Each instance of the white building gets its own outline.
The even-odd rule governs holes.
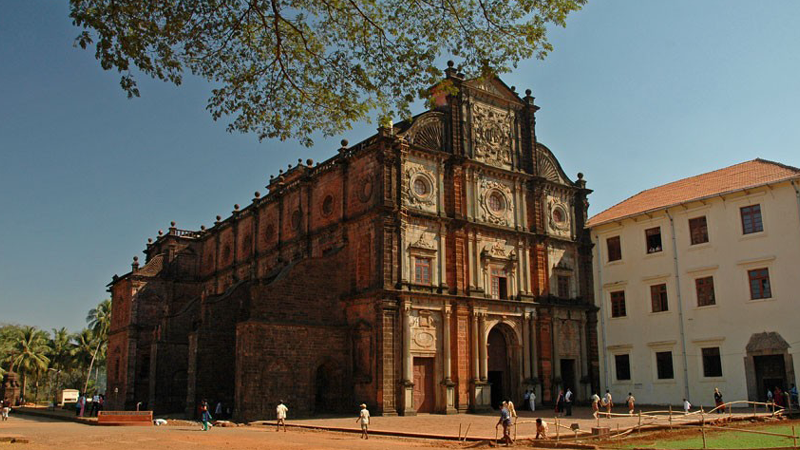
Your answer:
[[[767,388],[790,388],[800,367],[800,358],[794,356],[800,347],[800,169],[761,159],[750,161],[646,190],[594,216],[588,223],[594,244],[595,296],[600,312],[599,344],[601,385],[621,400],[631,391],[641,404],[678,404],[685,396],[695,405],[713,405],[713,388],[720,388],[726,400],[765,400]]]

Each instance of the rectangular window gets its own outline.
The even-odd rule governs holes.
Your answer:
[[[713,277],[707,277],[695,279],[697,298],[697,305],[700,307],[714,305],[715,303],[715,299]]]
[[[705,216],[694,218],[689,220],[689,224],[691,240],[691,245],[695,245],[704,243],[709,242],[707,223],[707,220]]]
[[[760,206],[760,204],[740,208],[743,234],[749,234],[763,231],[763,225]]]
[[[616,377],[617,380],[631,380],[630,367],[630,362],[628,353],[623,355],[615,355],[615,359]]]
[[[659,285],[650,286],[651,294],[652,312],[661,312],[668,311],[668,304],[667,289],[666,284],[659,284]]]
[[[712,348],[702,348],[702,360],[704,377],[722,377],[722,368],[720,350],[717,346]]]
[[[621,242],[619,236],[614,236],[616,237],[611,237],[606,240],[607,244],[608,256],[608,261],[610,262],[620,260],[622,259],[621,252]]]
[[[625,292],[623,291],[616,291],[610,293],[611,299],[611,317],[626,317]]]
[[[431,281],[430,282],[431,258],[415,258],[415,283],[419,284],[430,285]]]
[[[749,270],[748,273],[751,299],[763,299],[772,297],[768,270],[766,267],[761,269]]]
[[[660,227],[657,227],[645,230],[646,238],[647,252],[648,254],[662,251],[662,243]]]
[[[557,280],[558,296],[561,298],[566,299],[570,298],[570,276],[562,275],[558,275]]]
[[[657,378],[660,379],[673,379],[674,377],[672,355],[671,351],[664,352],[656,352]]]
[[[493,268],[491,271],[491,277],[492,297],[498,299],[507,299],[507,277],[505,269],[499,269]]]

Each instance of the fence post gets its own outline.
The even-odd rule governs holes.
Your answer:
[[[755,418],[757,414],[756,410],[757,406],[755,402],[753,404],[753,417]]]
[[[672,431],[672,405],[670,405],[669,410],[669,423],[670,431]]]
[[[705,423],[705,416],[701,406],[701,429],[703,444],[703,449],[707,448],[706,442]]]
[[[560,435],[559,425],[559,421],[558,416],[555,417],[556,433],[556,441],[558,444]]]
[[[642,421],[641,410],[639,410],[638,417],[638,424],[637,431],[638,429],[638,434],[641,434],[641,423]]]
[[[792,428],[793,446],[796,450],[797,448],[797,436],[795,432],[795,427],[793,424]]]

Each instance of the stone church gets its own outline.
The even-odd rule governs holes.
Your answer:
[[[405,122],[379,129],[375,135],[353,146],[344,141],[337,154],[322,163],[302,162],[270,178],[267,195],[255,194],[252,203],[216,220],[213,227],[192,231],[171,227],[146,246],[143,264],[134,258],[131,271],[108,284],[114,303],[107,361],[109,409],[134,409],[138,403],[159,413],[184,411],[193,416],[201,399],[231,407],[235,420],[271,419],[279,399],[285,400],[296,416],[355,410],[364,401],[374,414],[458,413],[485,410],[510,397],[520,404],[525,389],[535,389],[537,402],[551,403],[560,389],[571,388],[581,402],[598,389],[597,311],[593,304],[592,245],[585,227],[588,189],[580,173],[574,181],[565,174],[553,153],[536,139],[535,116],[538,109],[529,90],[523,98],[499,79],[467,80],[450,66],[445,79],[458,90],[435,98],[436,107]]]

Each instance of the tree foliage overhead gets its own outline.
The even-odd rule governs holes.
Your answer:
[[[585,0],[70,0],[73,23],[84,29],[75,42],[83,48],[93,46],[103,69],[122,72],[121,86],[131,97],[140,95],[133,73],[136,69],[149,76],[179,85],[186,71],[215,83],[207,107],[215,119],[230,117],[229,131],[254,132],[261,138],[297,139],[311,146],[310,133],[321,130],[327,137],[341,132],[376,109],[382,117],[409,116],[409,104],[442,77],[436,65],[436,58],[449,55],[461,62],[458,68],[470,77],[508,71],[521,60],[535,57],[543,58],[552,48],[546,37],[547,25],[564,26],[568,14],[581,8]]]

